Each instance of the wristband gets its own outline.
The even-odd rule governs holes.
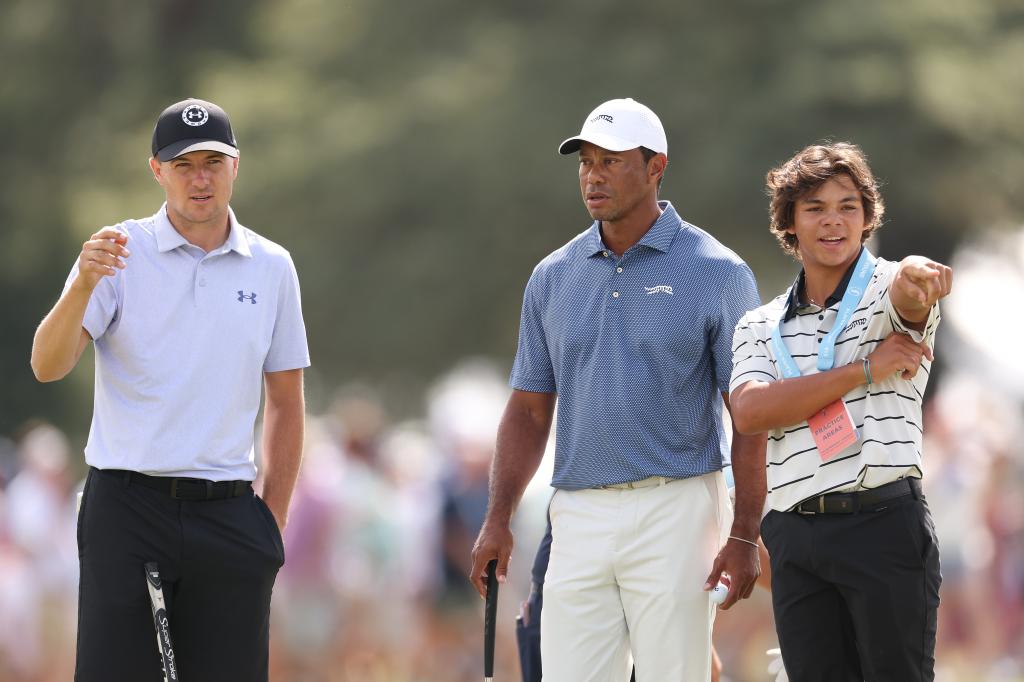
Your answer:
[[[727,539],[733,539],[753,546],[758,548],[758,543],[753,541],[748,540],[737,536],[729,535]]]
[[[870,386],[873,382],[872,376],[870,371],[871,367],[870,359],[866,357],[862,361],[862,368],[868,385]]]

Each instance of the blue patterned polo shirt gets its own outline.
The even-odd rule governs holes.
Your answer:
[[[760,306],[753,273],[737,255],[702,230],[682,220],[669,202],[659,202],[663,212],[642,239],[619,258],[603,244],[598,222],[537,264],[525,290],[517,353],[509,384],[516,390],[558,393],[554,487],[572,490],[633,481],[651,476],[690,477],[721,469],[727,456],[722,419],[722,392],[727,392],[732,368],[731,343],[736,322],[749,310]]]

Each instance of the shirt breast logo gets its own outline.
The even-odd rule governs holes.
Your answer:
[[[252,304],[256,304],[256,292],[252,292],[251,294],[245,294],[243,290],[238,290],[238,302],[243,302],[248,299]]]
[[[854,320],[842,331],[847,332],[852,330],[865,325],[867,320],[863,318],[858,319]]]
[[[649,295],[662,293],[670,295],[674,295],[672,286],[668,285],[658,285],[653,287],[645,287],[646,294]]]

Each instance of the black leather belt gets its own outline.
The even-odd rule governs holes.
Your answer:
[[[194,501],[225,499],[237,497],[251,489],[251,482],[242,480],[228,481],[212,481],[204,479],[181,477],[167,477],[151,476],[128,470],[106,469],[97,471],[103,474],[115,476],[122,479],[126,485],[139,485],[162,492],[175,499]]]
[[[920,478],[904,478],[873,489],[844,493],[828,493],[807,499],[795,506],[792,511],[805,515],[824,514],[852,514],[860,512],[880,511],[890,501],[911,495],[918,499],[922,496]]]

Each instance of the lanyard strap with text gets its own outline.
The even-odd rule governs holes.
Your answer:
[[[856,267],[840,304],[835,323],[829,333],[822,338],[817,360],[817,370],[826,371],[833,368],[835,359],[835,344],[840,333],[846,328],[863,297],[875,269],[876,261],[866,248],[862,248]],[[784,378],[795,378],[802,375],[793,357],[783,341],[780,330],[782,320],[774,327],[771,340],[773,352],[779,364]]]

